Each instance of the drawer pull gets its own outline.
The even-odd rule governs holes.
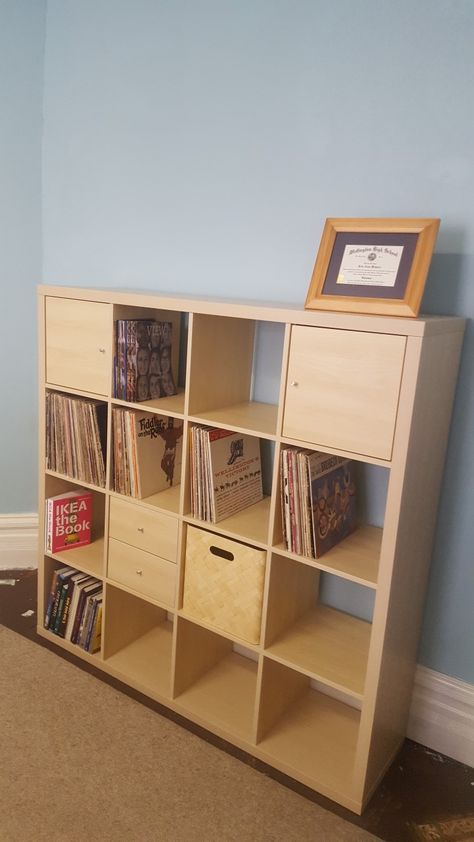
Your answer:
[[[136,572],[137,575],[141,576],[143,575],[143,571],[141,569],[137,569]]]
[[[99,351],[101,354],[105,354],[106,353],[106,349],[103,347],[99,347]]]
[[[137,531],[143,534],[144,532],[144,528],[142,527],[137,527]]]
[[[293,387],[297,387],[299,385],[298,381],[291,381],[290,385]]]

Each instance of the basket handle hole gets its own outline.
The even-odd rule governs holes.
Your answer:
[[[210,550],[212,554],[230,561],[234,561],[234,554],[219,547],[211,545]]]

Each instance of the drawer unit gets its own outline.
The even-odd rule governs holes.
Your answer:
[[[187,534],[183,602],[183,611],[190,617],[203,621],[216,628],[254,644],[259,643],[266,552],[193,527],[188,527]]]
[[[174,608],[176,590],[177,572],[177,565],[157,556],[111,538],[109,542],[108,567],[108,578],[113,580],[157,601],[170,608]]]
[[[111,336],[112,314],[111,306],[105,303],[47,297],[45,314],[46,322],[46,381],[51,384],[105,396],[110,394],[112,370],[112,347]]]
[[[391,456],[406,343],[406,338],[401,336],[333,329],[293,326],[291,336],[283,427],[283,436],[328,448],[340,449],[363,455],[389,460]]]
[[[147,552],[155,554],[171,562],[176,562],[177,558],[178,534],[178,519],[170,515],[155,511],[112,496],[110,503],[109,530],[110,537]]]

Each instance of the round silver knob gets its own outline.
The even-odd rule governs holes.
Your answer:
[[[299,385],[298,381],[293,381],[295,380],[291,381],[290,385],[293,387],[297,387]]]
[[[137,527],[137,531],[141,533],[144,533],[144,528],[142,527]]]
[[[99,347],[99,351],[101,354],[105,354],[106,353],[106,349],[102,347]]]
[[[136,572],[137,575],[141,576],[143,575],[143,571],[141,569],[137,569]]]

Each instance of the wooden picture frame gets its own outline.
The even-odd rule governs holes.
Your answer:
[[[327,218],[325,224],[317,257],[305,303],[305,309],[318,309],[410,317],[416,317],[419,310],[430,263],[440,223],[439,218]]]

